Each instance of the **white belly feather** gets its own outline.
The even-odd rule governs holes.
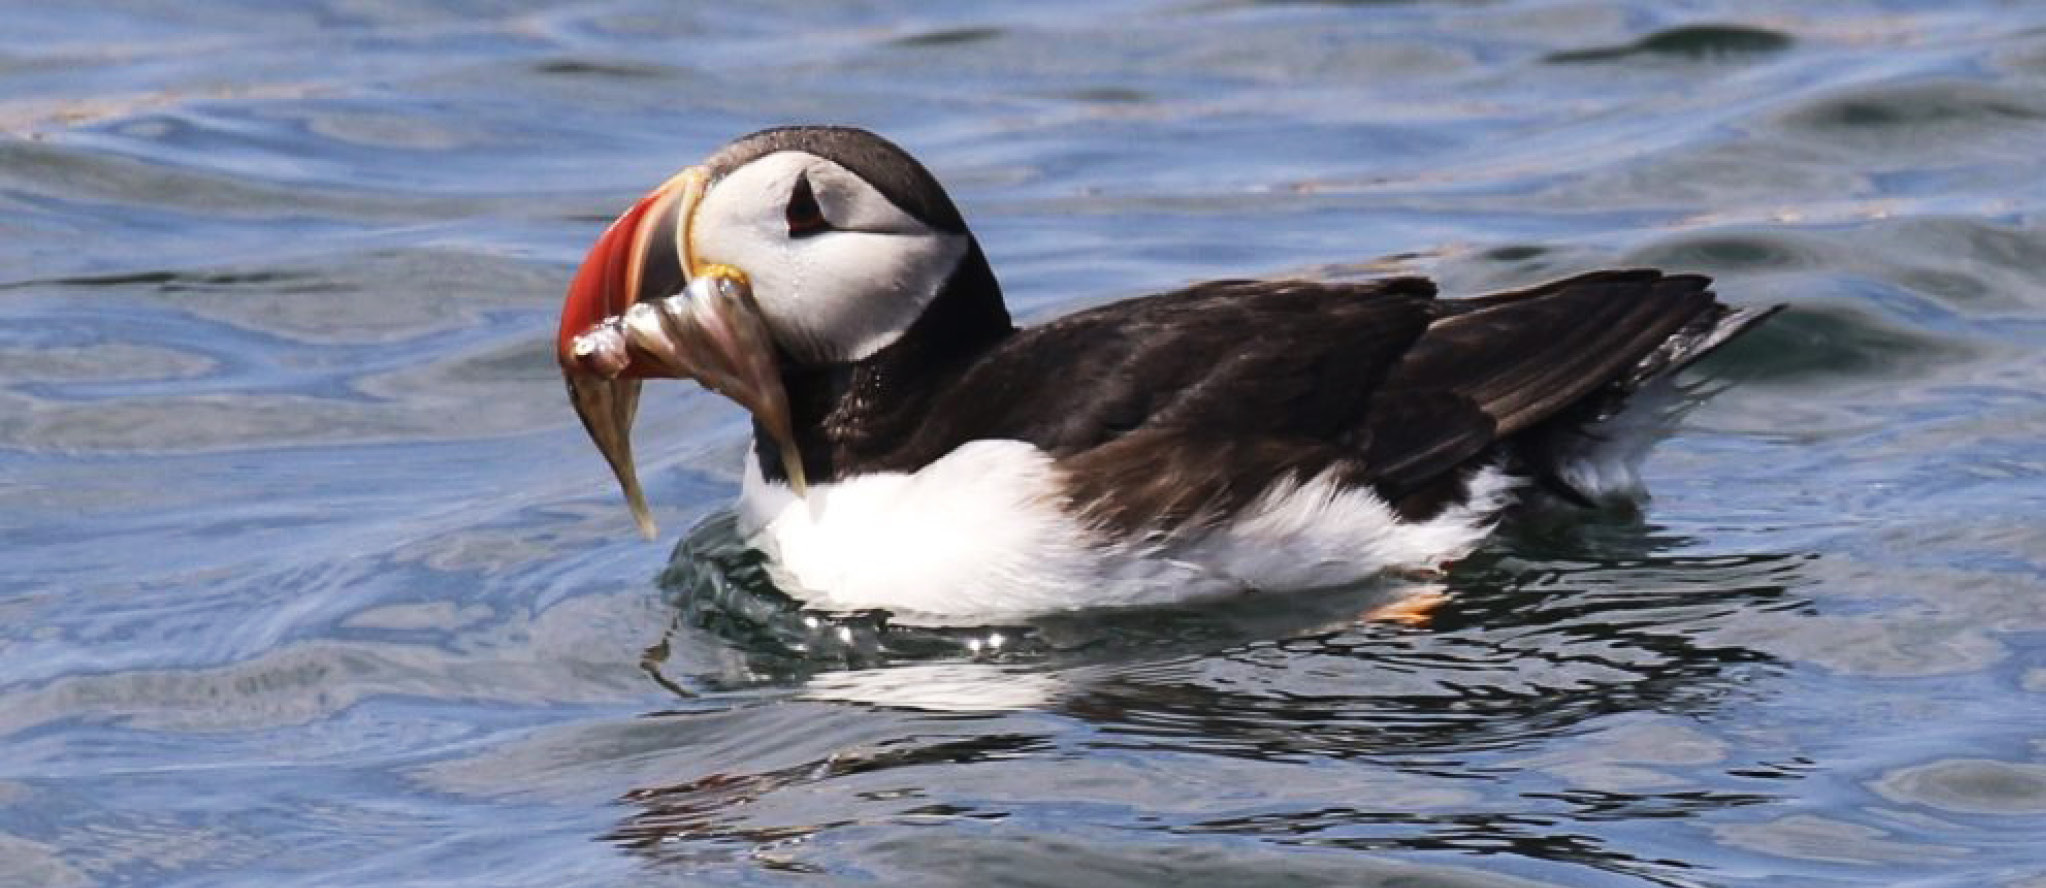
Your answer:
[[[934,614],[1002,614],[1070,607],[1086,596],[1097,557],[1093,538],[1057,506],[1056,471],[1050,459],[1025,442],[972,441],[913,474],[887,473],[858,476],[836,483],[811,485],[807,497],[799,500],[786,485],[764,483],[756,460],[749,454],[740,504],[739,527],[750,543],[769,555],[776,584],[814,605],[828,609],[887,608]]]
[[[748,543],[768,554],[776,583],[812,606],[827,609],[886,608],[903,616],[1001,618],[1076,608],[1162,604],[1255,589],[1297,589],[1329,586],[1368,578],[1389,567],[1427,567],[1465,554],[1488,532],[1495,515],[1510,500],[1514,480],[1490,467],[1473,477],[1466,502],[1426,522],[1401,523],[1387,505],[1367,489],[1341,489],[1327,477],[1278,483],[1238,516],[1202,533],[1162,539],[1119,541],[1084,525],[1062,507],[1060,472],[1049,455],[1020,440],[983,440],[969,443],[913,474],[883,473],[814,485],[801,501],[784,484],[764,482],[755,459],[748,457],[738,524]]]

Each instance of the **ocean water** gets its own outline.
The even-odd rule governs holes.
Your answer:
[[[2046,886],[2046,5],[2015,2],[1192,2],[1072,3],[246,2],[0,3],[0,886],[1114,885]],[[649,390],[638,440],[663,539],[641,542],[566,403],[548,351],[562,288],[600,227],[641,192],[744,131],[790,121],[859,123],[908,146],[952,188],[1024,320],[1215,276],[1428,274],[1462,294],[1621,264],[1710,273],[1728,301],[1790,308],[1696,372],[1719,392],[1647,464],[1654,500],[1641,512],[1519,523],[1449,574],[1434,621],[1419,627],[1358,619],[1384,598],[1379,587],[935,634],[790,612],[722,526],[747,428],[734,406],[679,384]]]

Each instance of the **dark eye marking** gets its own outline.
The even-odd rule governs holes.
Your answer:
[[[832,226],[824,217],[808,177],[804,175],[798,178],[786,208],[786,216],[789,238],[800,238],[831,230]]]

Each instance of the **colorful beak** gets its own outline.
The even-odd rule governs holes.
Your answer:
[[[749,409],[779,445],[791,486],[801,495],[806,487],[772,338],[759,314],[744,273],[728,267],[693,263],[689,246],[694,211],[707,185],[703,170],[692,167],[675,176],[627,210],[600,236],[572,281],[563,310],[556,350],[572,403],[589,434],[615,474],[642,535],[652,540],[656,529],[636,475],[629,436],[643,378],[692,378]]]

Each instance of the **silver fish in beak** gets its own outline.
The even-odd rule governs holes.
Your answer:
[[[630,438],[642,381],[649,378],[692,379],[748,409],[777,444],[792,488],[801,496],[807,487],[772,338],[760,315],[743,272],[726,266],[693,263],[688,243],[692,215],[707,185],[701,168],[691,168],[672,178],[622,214],[598,239],[571,283],[563,310],[556,350],[572,402],[590,436],[614,472],[642,535],[651,540],[657,531],[636,474]]]

